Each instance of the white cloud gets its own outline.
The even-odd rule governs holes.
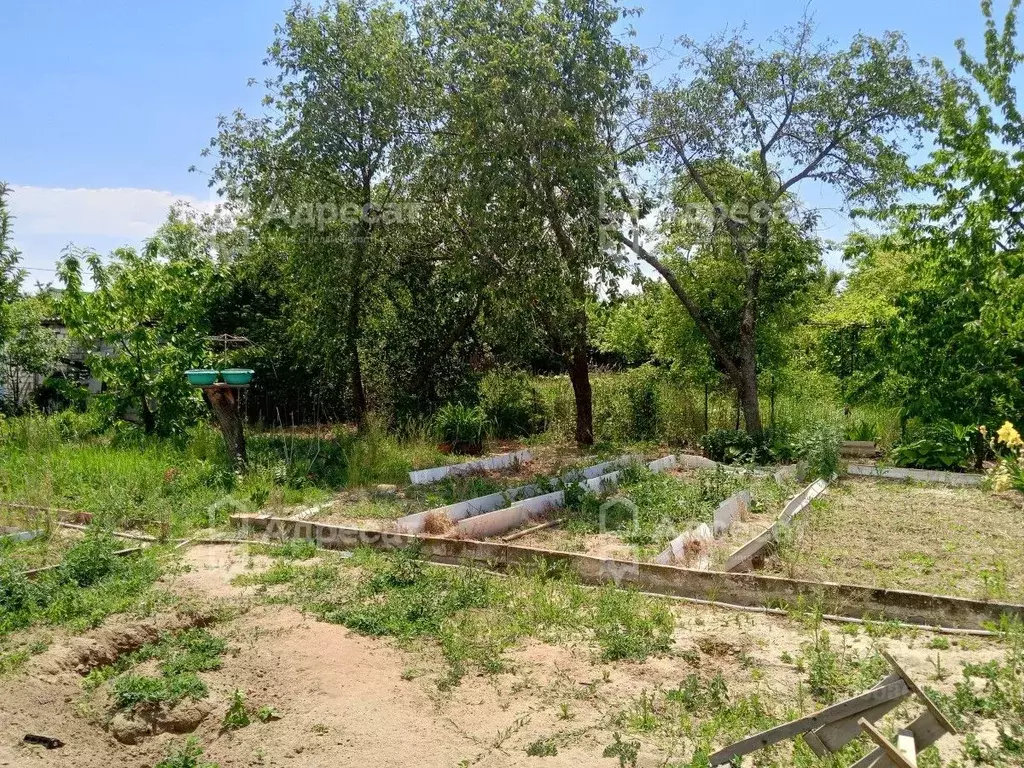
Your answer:
[[[60,237],[66,240],[84,241],[85,238],[96,237],[135,241],[149,237],[166,219],[169,209],[177,202],[184,202],[202,210],[210,210],[213,206],[213,200],[200,200],[188,195],[177,195],[170,192],[147,189],[127,188],[84,188],[70,189],[12,185],[8,199],[10,211],[15,217],[15,238]]]

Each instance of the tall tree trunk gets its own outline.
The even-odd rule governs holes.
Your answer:
[[[247,451],[243,423],[239,407],[238,393],[236,389],[228,386],[205,387],[212,408],[217,418],[228,453],[235,469],[241,469],[245,467],[247,460]]]
[[[588,349],[585,343],[581,345],[577,339],[571,352],[571,359],[569,369],[569,377],[573,388],[576,411],[576,423],[575,438],[577,443],[582,446],[594,445],[592,390],[589,374],[589,362]]]
[[[140,412],[145,434],[154,434],[156,427],[155,416],[148,403],[147,397],[143,394],[140,399],[141,413]]]

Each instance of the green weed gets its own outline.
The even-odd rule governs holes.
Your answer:
[[[166,757],[154,766],[154,768],[220,768],[217,764],[209,762],[203,760],[203,750],[196,737],[189,737],[183,744],[176,746],[172,745]]]

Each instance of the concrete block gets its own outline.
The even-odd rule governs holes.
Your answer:
[[[705,522],[692,530],[688,531],[670,542],[669,546],[654,559],[655,563],[665,565],[679,564],[688,567],[694,567],[700,570],[707,570],[710,566],[710,549],[715,538],[713,530]]]
[[[683,469],[712,469],[718,466],[718,463],[704,457],[688,454],[680,454],[676,457],[678,462],[678,466]]]
[[[922,482],[938,483],[961,487],[976,487],[981,485],[985,479],[983,475],[939,471],[902,468],[887,468],[871,465],[856,465],[850,464],[847,469],[847,474],[854,476],[865,476],[896,480],[911,480]]]
[[[559,491],[523,500],[505,509],[501,509],[460,520],[456,526],[456,533],[460,536],[480,540],[499,535],[524,524],[528,521],[545,515],[553,509],[564,506],[564,491]]]
[[[734,522],[739,520],[750,511],[752,503],[750,491],[744,490],[727,499],[715,510],[713,520],[713,530],[715,539],[728,532]]]
[[[507,468],[517,462],[525,463],[533,459],[532,451],[523,450],[517,452],[489,457],[460,464],[415,471],[409,473],[410,483],[414,485],[426,484],[437,482],[450,475],[457,475],[468,474],[478,470]]]

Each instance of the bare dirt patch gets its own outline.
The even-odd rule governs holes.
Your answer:
[[[540,764],[552,766],[615,765],[615,759],[602,757],[616,733],[639,744],[639,767],[688,760],[693,748],[678,728],[678,715],[665,694],[695,676],[705,683],[721,675],[730,702],[755,695],[780,718],[788,710],[815,708],[807,695],[807,673],[797,660],[821,630],[790,619],[673,604],[676,625],[672,652],[643,662],[602,662],[591,647],[581,643],[553,644],[530,640],[509,653],[512,663],[506,672],[466,677],[453,689],[438,687],[445,669],[434,647],[359,636],[339,625],[322,623],[283,605],[258,605],[212,628],[232,646],[221,669],[203,674],[211,692],[202,704],[209,712],[190,727],[205,749],[205,759],[227,768],[246,766],[451,766],[463,763],[485,766],[536,765],[539,759],[526,753],[539,742],[557,751]],[[81,705],[80,677],[74,673],[42,674],[32,666],[21,676],[0,681],[0,765],[77,766],[116,765],[151,766],[183,737],[161,732],[132,745],[120,743]],[[243,547],[195,547],[188,555],[190,570],[175,579],[172,586],[192,594],[200,590],[244,605],[252,592],[231,585],[235,575],[267,567],[267,558],[250,556]],[[828,626],[835,652],[856,657],[882,645],[902,660],[913,675],[944,692],[951,692],[956,675],[936,681],[927,632],[878,639]],[[236,689],[251,707],[271,706],[280,718],[233,731],[222,729],[221,720]],[[941,656],[946,669],[957,670],[962,662],[1001,658],[1003,647],[983,640],[955,641]],[[27,732],[58,736],[67,746],[53,752],[19,743]],[[946,738],[942,746],[947,755],[957,753],[958,741]],[[790,765],[785,755],[775,765]]]
[[[827,496],[810,514],[799,538],[774,561],[774,568],[800,579],[843,582],[976,598],[1024,601],[1024,514],[1020,495],[997,495],[981,489],[920,486],[869,479],[847,479],[830,487]]]

